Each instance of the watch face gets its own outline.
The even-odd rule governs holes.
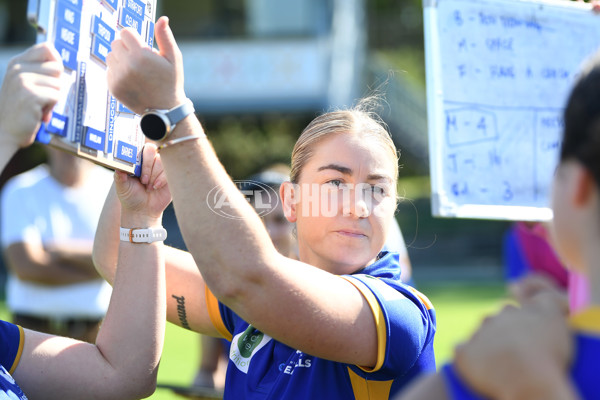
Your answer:
[[[140,122],[140,126],[143,133],[146,137],[152,140],[157,141],[162,139],[166,136],[167,132],[167,125],[161,116],[153,113],[148,113],[143,115]]]

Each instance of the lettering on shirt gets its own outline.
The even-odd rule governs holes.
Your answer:
[[[280,368],[286,374],[292,375],[297,368],[310,368],[312,364],[312,359],[307,357],[303,352],[297,350],[295,358],[289,361],[288,365],[283,364]]]

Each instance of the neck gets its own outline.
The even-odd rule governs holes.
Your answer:
[[[584,265],[582,271],[588,280],[590,306],[600,306],[600,250],[596,243],[589,243],[586,251],[584,255]]]
[[[82,169],[77,167],[73,166],[73,168],[65,169],[53,168],[51,165],[50,169],[50,173],[53,178],[62,185],[68,187],[76,187],[82,184],[84,180],[85,175]]]

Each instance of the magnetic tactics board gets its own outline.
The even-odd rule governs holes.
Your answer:
[[[51,121],[40,128],[36,140],[71,152],[105,166],[138,175],[141,162],[141,152],[145,139],[139,128],[139,117],[120,103],[109,93],[106,78],[106,57],[119,30],[124,27],[130,27],[136,30],[149,46],[153,46],[156,0],[28,0],[28,20],[38,31],[37,42],[46,41],[52,42],[61,55],[65,69],[62,78],[62,97],[53,110]]]

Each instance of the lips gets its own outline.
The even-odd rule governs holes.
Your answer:
[[[362,232],[358,230],[348,229],[342,229],[344,230],[339,230],[335,232],[338,233],[338,234],[349,237],[355,237],[357,238],[362,237],[366,237],[366,235]]]

